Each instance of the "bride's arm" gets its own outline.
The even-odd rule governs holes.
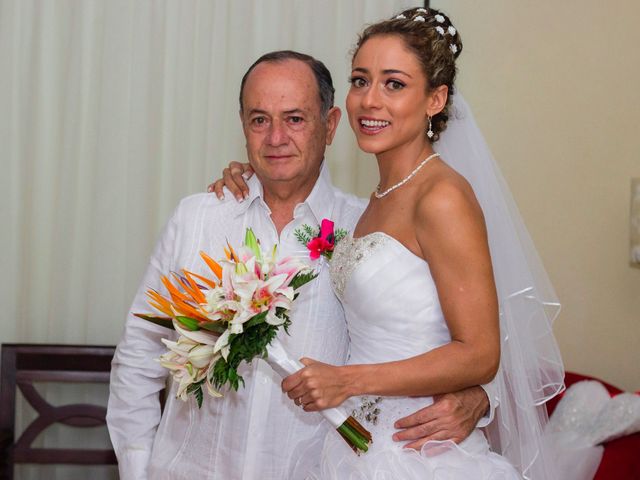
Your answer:
[[[427,396],[457,391],[467,387],[487,383],[495,376],[499,363],[499,332],[497,299],[483,216],[471,189],[466,182],[455,180],[440,182],[418,201],[414,224],[418,244],[434,278],[443,312],[451,334],[451,342],[428,352],[405,360],[385,363],[335,367],[303,358],[305,368],[284,380],[283,388],[291,398],[297,399],[310,411],[323,409],[339,405],[350,396],[370,394],[375,395]]]

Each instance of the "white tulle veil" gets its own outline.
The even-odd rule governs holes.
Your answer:
[[[495,419],[487,431],[492,448],[506,457],[529,479],[556,479],[554,466],[545,453],[542,438],[543,428],[547,421],[544,403],[563,390],[564,371],[560,354],[552,332],[552,324],[559,312],[560,304],[507,185],[481,133],[465,100],[456,92],[452,97],[453,102],[447,127],[434,147],[444,161],[465,177],[472,187],[484,213],[500,307],[501,345],[501,365],[494,383],[500,402]]]

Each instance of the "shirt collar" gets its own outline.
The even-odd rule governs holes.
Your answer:
[[[333,213],[334,195],[334,190],[330,175],[329,169],[326,161],[323,161],[318,179],[311,192],[303,204],[308,206],[316,221],[320,225],[322,219],[330,219]]]
[[[236,217],[239,216],[244,215],[253,203],[262,203],[269,210],[266,204],[263,199],[263,188],[261,183],[255,174],[247,181],[247,185],[249,188],[249,195],[239,206],[237,210]]]
[[[304,202],[296,206],[296,210],[303,205],[307,206],[315,218],[318,224],[325,218],[331,218],[333,210],[334,196],[334,190],[327,162],[323,161],[321,167],[319,176],[311,192]],[[270,214],[270,210],[263,197],[264,195],[263,186],[255,174],[247,182],[249,189],[249,197],[242,202],[237,211],[237,216],[243,215],[254,203],[263,205]],[[294,216],[296,215],[296,211],[294,211]]]

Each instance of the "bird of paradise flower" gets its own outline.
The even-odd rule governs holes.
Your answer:
[[[192,393],[201,407],[204,386],[212,396],[220,396],[219,388],[227,384],[236,391],[243,380],[237,371],[240,362],[267,355],[266,349],[281,327],[288,331],[290,321],[288,313],[297,295],[296,290],[315,278],[316,274],[305,264],[290,257],[277,261],[275,245],[270,254],[263,253],[252,229],[247,229],[244,242],[237,253],[228,242],[224,250],[226,258],[218,262],[204,252],[199,254],[214,275],[211,279],[182,268],[181,273],[172,272],[170,276],[162,275],[161,281],[169,295],[164,295],[154,289],[147,290],[148,303],[166,316],[137,313],[137,317],[176,331],[181,335],[178,342],[162,339],[170,351],[160,358],[160,363],[171,371],[174,379],[179,383],[177,395],[184,399]]]

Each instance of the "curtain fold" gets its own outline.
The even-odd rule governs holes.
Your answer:
[[[338,92],[335,100],[342,107],[346,90],[350,50],[362,25],[390,15],[408,2],[388,1],[335,1],[256,0],[248,1],[4,0],[0,2],[0,104],[4,113],[0,122],[2,173],[2,255],[5,272],[1,297],[9,315],[0,327],[2,341],[116,343],[124,316],[159,229],[181,196],[202,191],[230,160],[245,158],[237,101],[240,76],[256,57],[273,49],[290,48],[308,52],[325,61],[333,73]],[[340,186],[353,190],[362,186],[362,171],[373,170],[367,160],[362,163],[345,118],[328,159]],[[369,171],[363,181],[374,183]]]
[[[239,83],[245,70],[259,55],[275,49],[294,49],[309,53],[324,61],[333,73],[337,105],[344,109],[351,49],[363,24],[385,18],[412,3],[398,0],[308,0],[0,0],[0,250],[2,270],[0,341],[81,344],[115,344],[119,339],[128,309],[160,229],[181,197],[203,191],[230,160],[246,158],[238,110]],[[375,160],[360,154],[345,117],[327,157],[338,186],[365,194],[376,184]],[[22,467],[20,478],[87,478],[88,473],[110,479],[115,473],[73,468]],[[74,430],[58,429],[37,440],[43,444],[59,444],[78,437]],[[47,387],[47,395],[60,402],[75,393]],[[30,409],[21,403],[18,430],[23,428]],[[82,398],[95,400],[105,393],[78,391]],[[83,433],[86,439],[105,437],[103,433]]]

